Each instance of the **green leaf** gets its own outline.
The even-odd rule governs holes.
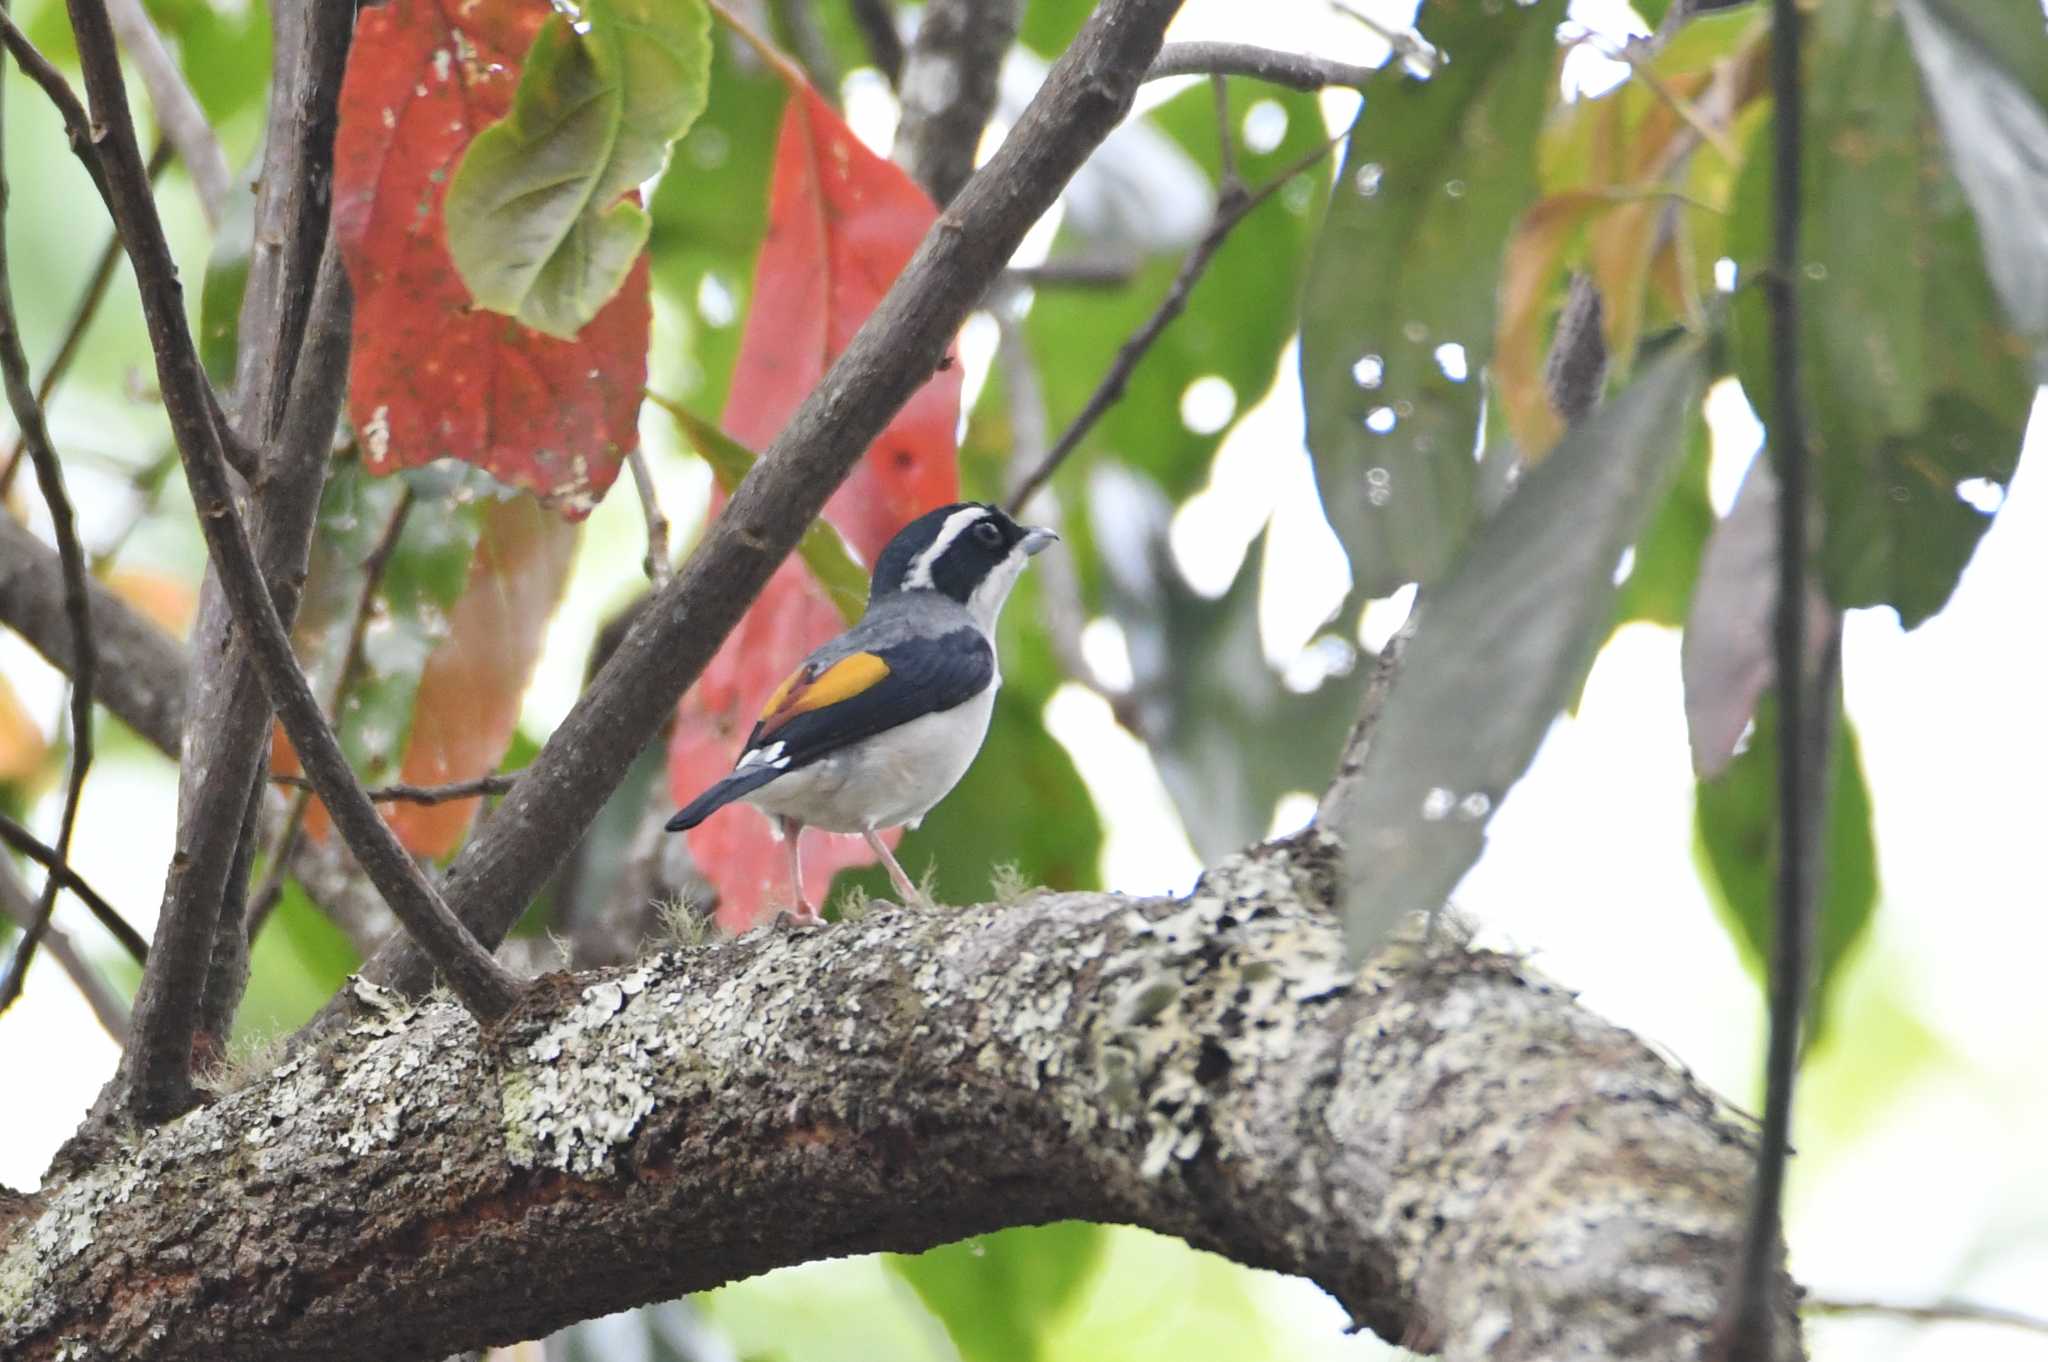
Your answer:
[[[1992,517],[1963,496],[1996,502],[2013,474],[2034,391],[2028,367],[2032,346],[2000,317],[1969,204],[1943,153],[1901,23],[1887,2],[1847,0],[1822,8],[1814,22],[1799,287],[1809,420],[1824,517],[1819,566],[1827,591],[1839,606],[1893,605],[1909,629],[1942,608]],[[1753,279],[1768,257],[1772,121],[1757,128],[1738,187],[1729,245],[1745,279]],[[1761,289],[1742,289],[1735,309],[1737,370],[1753,406],[1769,421],[1773,375]]]
[[[2048,242],[2041,232],[2048,210],[2048,30],[2039,5],[2027,0],[1977,0],[1966,7],[1951,0],[1904,0],[1898,7],[1955,173],[1974,210],[1989,273],[2011,321],[2037,348],[2037,374],[2048,359],[2040,350],[2048,340]]]
[[[1620,624],[1638,619],[1674,628],[1684,624],[1706,544],[1717,520],[1707,491],[1711,440],[1703,408],[1695,407],[1688,417],[1686,451],[1678,476],[1636,547],[1633,565],[1619,592],[1616,617]]]
[[[1177,501],[1201,486],[1215,452],[1238,417],[1262,398],[1272,384],[1286,343],[1296,327],[1307,249],[1326,189],[1322,171],[1300,175],[1236,225],[1187,297],[1187,310],[1166,327],[1133,371],[1121,398],[1092,429],[1059,480],[1070,485],[1091,461],[1107,454],[1147,473]],[[1056,431],[1082,409],[1128,338],[1154,314],[1182,265],[1177,257],[1145,261],[1130,284],[1110,291],[1065,287],[1040,289],[1025,324],[1039,366],[1048,414]],[[1233,136],[1243,142],[1243,128],[1284,122],[1284,132],[1263,151],[1239,148],[1239,171],[1246,185],[1261,186],[1327,140],[1317,98],[1236,79],[1228,82]],[[1151,115],[1214,179],[1221,173],[1214,94],[1204,85],[1179,95]],[[1229,402],[1218,424],[1193,411],[1194,427],[1183,416],[1183,401],[1192,384],[1214,378],[1228,385]],[[1073,242],[1056,243],[1054,259]]]
[[[1309,275],[1299,352],[1309,440],[1326,514],[1350,557],[1356,596],[1372,598],[1439,575],[1462,547],[1474,519],[1474,454],[1481,406],[1480,371],[1492,352],[1500,261],[1510,231],[1536,196],[1536,138],[1554,89],[1555,27],[1563,15],[1563,0],[1508,6],[1464,0],[1424,7],[1425,35],[1449,58],[1425,81],[1392,64],[1367,87],[1364,119],[1352,135]],[[1438,351],[1448,343],[1463,347],[1462,367],[1446,367]]]
[[[1347,730],[1356,717],[1366,669],[1354,665],[1302,693],[1289,688],[1266,659],[1258,621],[1266,533],[1255,538],[1235,579],[1222,598],[1205,598],[1188,586],[1173,561],[1167,537],[1172,507],[1153,485],[1134,475],[1105,469],[1091,482],[1088,511],[1096,541],[1114,538],[1119,551],[1104,558],[1105,600],[1124,631],[1134,676],[1131,704],[1194,849],[1207,862],[1267,835],[1278,799],[1291,792],[1322,789],[1333,773]],[[1352,650],[1330,637],[1332,650]]]
[[[1041,1346],[1053,1318],[1073,1300],[1095,1270],[1103,1249],[1103,1228],[1089,1223],[1069,1221],[1040,1226],[1012,1229],[941,1247],[916,1256],[889,1255],[887,1261],[916,1291],[927,1307],[944,1323],[964,1362],[1031,1362],[1044,1355]]]
[[[1758,706],[1750,743],[1718,778],[1697,786],[1695,824],[1699,857],[1724,922],[1760,987],[1765,978],[1774,928],[1774,897],[1778,844],[1776,804],[1777,729],[1775,697],[1767,696]],[[1833,989],[1849,951],[1868,930],[1879,894],[1870,794],[1864,780],[1855,729],[1838,709],[1830,760],[1830,801],[1824,839],[1825,865],[1819,889],[1815,986],[1805,1044],[1819,1042],[1829,1017]]]
[[[856,622],[865,608],[870,578],[834,526],[820,516],[811,523],[798,547],[799,554],[848,624]],[[722,489],[730,496],[759,456],[679,403],[649,391],[648,398],[669,413],[687,439],[711,467]]]
[[[252,945],[249,986],[239,1005],[233,1033],[240,1039],[258,1039],[289,1032],[309,1020],[362,963],[347,939],[312,902],[295,880],[287,878],[281,898]]]
[[[1485,823],[1525,770],[1556,715],[1576,692],[1614,615],[1613,568],[1624,550],[1641,536],[1683,456],[1687,414],[1699,403],[1708,370],[1708,344],[1683,336],[1641,363],[1636,382],[1567,433],[1553,454],[1532,469],[1451,571],[1424,595],[1420,619],[1356,777],[1334,796],[1331,824],[1346,840],[1344,911],[1348,952],[1359,959],[1410,913],[1438,909],[1483,847]]]
[[[456,267],[477,303],[551,336],[569,340],[615,295],[649,236],[650,218],[637,202],[621,197],[662,170],[670,143],[690,126],[707,100],[711,49],[708,12],[700,0],[587,0],[581,9],[583,31],[561,12],[550,16],[530,48],[509,115],[476,136],[451,180],[445,203],[447,241]]]
[[[720,411],[742,335],[758,251],[766,229],[770,181],[781,114],[788,97],[788,85],[749,53],[736,55],[737,37],[721,26],[714,34],[710,103],[676,148],[649,204],[654,285],[673,308],[663,316],[680,320],[687,334],[675,355],[652,354],[658,382],[710,415]]]

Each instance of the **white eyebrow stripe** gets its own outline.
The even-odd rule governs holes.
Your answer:
[[[904,589],[930,589],[934,585],[933,566],[956,539],[971,525],[987,514],[987,507],[972,503],[947,518],[931,545],[914,559],[905,575],[903,583]]]

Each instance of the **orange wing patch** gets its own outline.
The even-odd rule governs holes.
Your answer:
[[[761,714],[759,737],[763,738],[793,718],[857,696],[890,675],[888,663],[875,653],[854,653],[813,676],[808,667],[801,668],[784,681],[770,697]]]

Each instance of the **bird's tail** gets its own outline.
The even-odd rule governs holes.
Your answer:
[[[706,790],[667,821],[666,830],[673,832],[686,830],[696,826],[712,813],[734,800],[739,799],[783,773],[783,769],[763,764],[730,774]]]

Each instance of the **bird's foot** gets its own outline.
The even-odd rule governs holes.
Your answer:
[[[825,921],[819,909],[814,905],[799,897],[793,905],[783,910],[783,915],[799,926],[824,926]]]

